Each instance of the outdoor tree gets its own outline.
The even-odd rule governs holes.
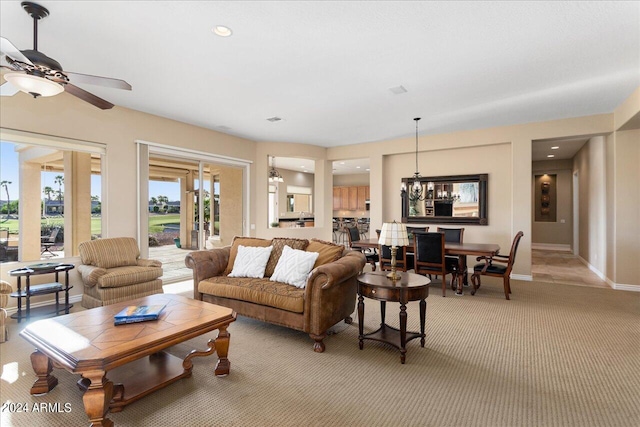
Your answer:
[[[54,181],[58,186],[58,202],[61,202],[62,200],[62,186],[64,182],[64,177],[61,175],[57,175],[56,177],[55,175]]]
[[[10,202],[10,198],[8,189],[8,185],[13,183],[10,181],[4,180],[0,182],[0,186],[3,187],[6,193],[7,199],[7,214],[11,213],[10,212],[9,207]]]
[[[44,206],[43,211],[45,216],[47,211],[46,209],[47,203],[51,201],[51,194],[55,192],[54,191],[53,188],[49,186],[45,186],[43,189],[43,193],[45,194],[46,198],[45,203],[44,201]]]

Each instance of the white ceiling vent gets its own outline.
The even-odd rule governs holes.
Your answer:
[[[265,119],[271,122],[277,122],[283,120],[282,118],[275,116],[273,117]]]
[[[400,86],[394,87],[389,89],[391,92],[397,95],[404,93],[408,92],[407,91],[401,84]]]

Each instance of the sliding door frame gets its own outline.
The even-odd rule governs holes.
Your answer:
[[[243,192],[242,196],[243,210],[242,227],[244,235],[249,235],[250,213],[250,167],[253,162],[249,160],[214,154],[201,151],[140,140],[136,140],[137,164],[137,235],[140,248],[141,256],[148,257],[149,252],[148,239],[148,221],[147,217],[148,203],[149,159],[150,155],[163,155],[191,161],[198,163],[198,179],[202,184],[204,175],[204,165],[212,163],[227,166],[233,166],[242,168],[243,180]],[[199,223],[203,224],[204,214],[204,207],[203,186],[200,184],[199,211]],[[198,226],[198,242],[200,248],[204,248],[204,227]]]

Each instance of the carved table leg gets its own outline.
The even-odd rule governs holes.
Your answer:
[[[57,378],[51,374],[53,367],[51,360],[47,356],[36,349],[30,356],[32,366],[38,378],[34,383],[30,391],[32,395],[42,394],[47,393],[53,389],[58,383]]]
[[[112,427],[114,423],[109,419],[105,417],[109,409],[109,405],[112,399],[113,391],[113,383],[106,378],[104,371],[90,371],[82,374],[84,378],[90,381],[89,387],[83,396],[83,400],[86,412],[91,422],[91,426]]]
[[[362,350],[363,348],[363,334],[364,328],[363,330],[364,316],[364,300],[363,296],[359,293],[358,299],[357,310],[358,308],[359,330],[359,349]]]
[[[425,341],[425,332],[426,310],[426,301],[425,299],[421,299],[419,304],[420,314],[420,320],[421,342],[421,347],[424,347]]]
[[[191,360],[194,357],[202,357],[207,356],[212,354],[216,351],[216,347],[215,340],[212,339],[207,342],[208,350],[205,351],[193,350],[186,356],[183,362],[184,373],[187,374],[186,377],[190,377],[192,372],[193,364]]]
[[[401,356],[401,363],[404,364],[405,362],[407,349],[406,351],[406,338],[407,318],[406,305],[401,301],[399,317],[400,327],[400,336],[401,350],[400,348]]]
[[[230,370],[230,363],[227,357],[228,353],[230,339],[230,335],[227,330],[227,326],[223,326],[219,328],[218,336],[215,340],[215,348],[218,355],[218,361],[214,372],[216,376],[221,376],[228,375]]]

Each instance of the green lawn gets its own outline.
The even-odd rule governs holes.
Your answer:
[[[166,224],[180,224],[180,214],[153,215],[152,213],[149,218],[149,233],[153,233],[162,232]]]
[[[180,214],[154,215],[152,214],[149,218],[149,233],[163,232],[165,224],[180,224]],[[9,228],[9,232],[12,234],[18,234],[18,220],[11,219],[0,223],[0,227],[4,227]],[[91,218],[91,234],[96,235],[101,235],[101,218]],[[40,220],[42,225],[56,225],[64,223],[64,217],[52,217]]]
[[[101,235],[101,218],[97,217],[91,219],[91,235]],[[8,220],[8,221],[0,223],[0,227],[8,227],[11,234],[18,234],[18,220]],[[41,219],[41,225],[64,225],[64,217],[52,217],[52,218]]]

